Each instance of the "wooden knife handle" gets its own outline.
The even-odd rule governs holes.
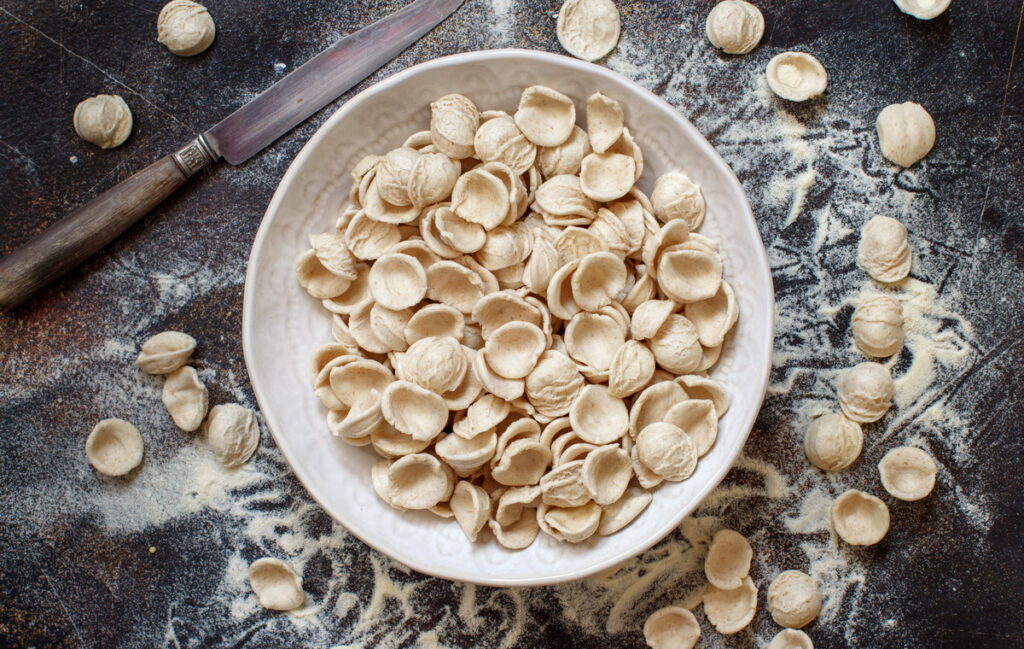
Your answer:
[[[213,161],[212,154],[204,159],[191,152],[198,139],[174,154],[166,156],[113,187],[105,191],[0,261],[0,306],[11,308],[17,307],[32,295],[84,261],[118,236],[184,184],[190,176]]]

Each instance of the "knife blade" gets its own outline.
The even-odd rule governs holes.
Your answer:
[[[160,203],[202,169],[222,158],[233,166],[242,163],[374,72],[454,12],[465,0],[417,0],[402,9],[336,42],[174,153],[167,155],[96,197],[0,261],[0,307],[14,308],[105,246]]]
[[[290,130],[388,62],[429,31],[461,5],[464,0],[417,0],[403,9],[343,38],[305,63],[204,133],[204,138],[212,150],[233,165],[240,164]]]

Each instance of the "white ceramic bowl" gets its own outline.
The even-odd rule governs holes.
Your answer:
[[[370,546],[419,571],[444,578],[488,585],[543,585],[576,579],[609,567],[640,553],[670,533],[724,477],[743,447],[763,399],[770,363],[773,335],[773,289],[765,251],[742,188],[723,160],[688,121],[662,99],[608,69],[562,56],[519,50],[496,50],[450,56],[412,67],[358,94],[329,118],[296,157],[279,185],[256,236],[248,267],[244,301],[243,338],[245,357],[256,397],[277,444],[306,488],[324,509]],[[399,145],[409,134],[429,127],[429,102],[447,93],[463,93],[483,109],[499,108],[513,113],[524,86],[546,84],[574,98],[582,123],[585,98],[599,90],[620,101],[626,111],[627,123],[644,152],[646,164],[640,187],[649,193],[658,174],[680,167],[702,187],[708,208],[702,231],[720,242],[727,280],[734,286],[741,317],[712,376],[727,385],[733,406],[721,421],[718,442],[688,481],[660,486],[649,508],[624,531],[576,545],[559,543],[542,533],[526,551],[507,551],[487,535],[483,542],[470,543],[457,525],[424,512],[398,512],[379,500],[370,483],[370,467],[377,458],[369,449],[352,447],[329,435],[323,410],[311,389],[308,362],[316,346],[331,340],[329,314],[296,283],[292,262],[308,246],[307,233],[329,230],[346,199],[351,168],[365,153],[382,153]]]

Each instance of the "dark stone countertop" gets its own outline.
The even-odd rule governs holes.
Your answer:
[[[292,157],[345,96],[245,165],[211,169],[86,265],[17,313],[0,315],[0,647],[643,647],[642,622],[656,608],[695,597],[707,535],[724,524],[749,536],[756,550],[753,575],[760,588],[759,612],[751,629],[725,639],[697,611],[705,646],[762,647],[777,630],[763,607],[766,585],[783,568],[810,570],[827,598],[821,618],[807,629],[817,647],[1024,647],[1024,501],[1021,497],[1024,337],[1020,316],[1024,302],[1024,93],[1019,55],[1022,4],[1011,0],[959,0],[934,22],[915,21],[886,1],[761,0],[768,27],[762,44],[745,58],[720,56],[705,42],[702,19],[714,3],[620,0],[624,38],[605,64],[665,97],[697,126],[726,158],[748,191],[772,265],[779,311],[773,382],[744,456],[712,497],[667,540],[611,574],[552,588],[514,590],[466,587],[408,572],[355,540],[310,501],[264,432],[261,449],[248,470],[218,473],[201,441],[174,429],[159,403],[159,381],[139,375],[130,362],[140,340],[163,329],[187,330],[201,342],[195,361],[216,402],[253,403],[240,345],[242,290],[249,248],[263,211]],[[401,0],[278,3],[210,0],[218,36],[210,51],[192,59],[175,58],[154,41],[159,2],[148,0],[7,0],[0,4],[0,43],[5,54],[0,112],[0,253],[7,253],[78,204],[184,142],[340,36],[401,6]],[[855,263],[857,230],[873,213],[889,213],[908,225],[915,254],[913,279],[899,289],[913,315],[906,348],[896,361],[897,406],[881,423],[865,427],[865,454],[851,470],[830,476],[809,468],[799,447],[808,416],[834,407],[834,373],[861,360],[849,342],[851,304],[868,281]],[[414,63],[456,52],[512,46],[559,52],[552,19],[558,0],[468,0],[458,13],[346,96]],[[883,105],[909,100],[924,104],[938,123],[938,145],[923,164],[903,172],[880,160],[873,120]],[[821,519],[822,503],[851,486],[882,495],[892,510],[892,529],[880,545],[859,551],[837,543]],[[100,479],[81,454],[84,438],[96,420],[122,415],[138,424],[147,442],[144,466],[128,481]],[[794,108],[769,96],[761,79],[769,57],[788,48],[811,51],[831,74],[827,99]],[[887,449],[905,442],[927,447],[941,466],[935,494],[920,503],[901,503],[883,494],[874,466]],[[311,606],[298,616],[269,613],[256,606],[245,579],[246,563],[268,554],[300,565]],[[134,112],[135,130],[122,148],[104,152],[76,138],[70,120],[77,101],[96,93],[122,94]]]

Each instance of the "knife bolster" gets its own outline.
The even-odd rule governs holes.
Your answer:
[[[206,141],[203,135],[199,136],[171,155],[173,159],[187,179],[191,177],[207,166],[216,161],[218,157]]]

